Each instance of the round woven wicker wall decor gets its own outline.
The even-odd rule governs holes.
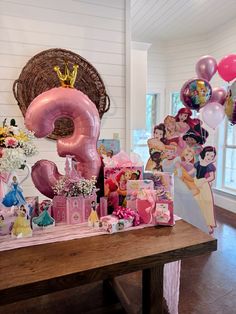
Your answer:
[[[54,66],[58,65],[63,73],[64,71],[66,61],[71,71],[74,64],[78,64],[78,72],[74,86],[74,88],[78,89],[89,97],[97,107],[101,119],[103,114],[109,110],[110,106],[110,99],[106,92],[104,84],[98,72],[89,62],[79,55],[68,50],[56,48],[43,51],[31,58],[23,68],[18,79],[13,83],[13,93],[24,117],[28,107],[35,97],[42,93],[55,87],[60,87],[60,82],[56,72],[53,70]],[[56,121],[54,131],[51,135],[47,136],[52,139],[56,139],[67,136],[73,133],[73,123],[70,119],[62,118]]]

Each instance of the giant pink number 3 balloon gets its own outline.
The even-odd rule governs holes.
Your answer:
[[[78,169],[84,178],[91,178],[91,176],[97,176],[99,172],[101,164],[101,160],[97,152],[96,146],[100,131],[100,118],[96,107],[92,101],[84,94],[76,89],[58,87],[60,88],[54,88],[41,94],[35,98],[28,108],[25,117],[25,124],[28,129],[35,132],[35,136],[41,138],[50,134],[54,129],[54,124],[57,119],[63,117],[67,117],[72,119],[74,124],[74,131],[72,135],[68,137],[62,138],[57,141],[57,149],[59,156],[64,157],[67,155],[74,155],[78,162]],[[56,166],[52,161],[40,160],[35,165],[32,170],[32,178],[35,185],[41,193],[51,198],[53,197],[53,192],[52,187],[60,176]]]

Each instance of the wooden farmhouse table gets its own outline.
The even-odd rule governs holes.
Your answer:
[[[171,262],[211,252],[217,250],[217,240],[183,220],[178,220],[174,227],[152,227],[122,232],[110,235],[102,235],[72,240],[21,248],[0,252],[0,305],[3,305],[69,288],[101,280],[113,280],[117,276],[136,271],[142,271],[142,312],[146,314],[152,313],[154,314],[163,313],[163,269],[165,263]]]

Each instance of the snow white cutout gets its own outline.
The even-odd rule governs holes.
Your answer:
[[[209,233],[213,233],[214,228],[216,227],[216,223],[214,213],[214,206],[212,194],[210,184],[215,178],[215,173],[216,169],[214,165],[216,154],[216,149],[211,146],[205,146],[200,154],[200,160],[195,163],[194,166],[196,169],[196,178],[193,180],[200,191],[200,193],[194,197],[198,203],[203,215],[207,225],[209,229]]]
[[[13,176],[12,181],[12,182],[10,185],[10,189],[8,193],[5,196],[2,201],[2,204],[6,207],[18,206],[26,204],[26,201],[24,196],[22,192],[23,192],[22,188],[20,187],[16,176]]]

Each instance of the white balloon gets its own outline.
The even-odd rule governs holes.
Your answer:
[[[219,103],[215,102],[210,102],[202,108],[202,116],[203,120],[207,125],[213,129],[216,129],[219,125],[224,119],[225,115],[224,107]]]

